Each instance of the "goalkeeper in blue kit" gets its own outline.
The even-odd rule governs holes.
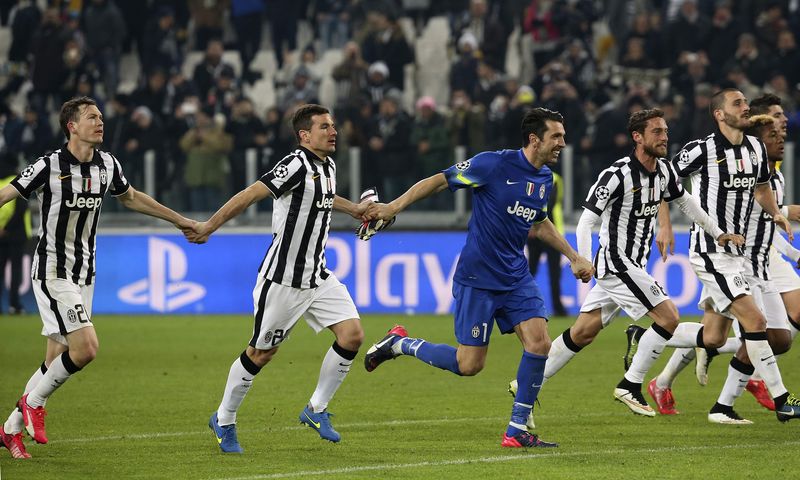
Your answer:
[[[411,355],[430,365],[464,376],[474,376],[483,369],[495,321],[502,334],[515,333],[521,341],[523,350],[517,374],[518,388],[507,429],[500,444],[504,447],[554,447],[558,444],[543,441],[526,429],[526,421],[541,386],[550,340],[547,330],[547,314],[542,296],[529,271],[524,249],[528,236],[532,235],[558,250],[569,259],[574,276],[588,283],[594,272],[593,266],[573,249],[547,218],[547,204],[554,179],[549,166],[557,163],[560,151],[565,147],[565,131],[561,114],[537,107],[524,116],[521,127],[522,149],[481,153],[417,183],[402,195],[388,204],[372,203],[364,214],[366,219],[390,222],[399,213],[413,203],[446,189],[472,188],[474,194],[466,244],[461,253],[454,277],[453,290],[455,301],[454,323],[458,348],[445,344],[432,344],[422,339],[409,337],[404,327],[397,325],[385,337],[370,348],[365,357],[365,369],[372,371],[384,362],[402,355]]]

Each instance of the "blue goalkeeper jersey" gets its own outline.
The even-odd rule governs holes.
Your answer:
[[[473,189],[472,214],[468,227],[468,236],[457,265],[454,280],[459,283],[486,290],[512,290],[523,282],[532,280],[524,253],[528,233],[532,225],[546,220],[548,199],[553,185],[552,171],[546,166],[537,169],[529,163],[521,150],[503,150],[495,152],[484,152],[444,170],[450,190],[469,187]]]

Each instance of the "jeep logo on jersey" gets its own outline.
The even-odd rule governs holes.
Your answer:
[[[206,295],[206,290],[201,284],[185,281],[188,270],[188,263],[186,255],[180,246],[168,241],[154,237],[148,237],[148,256],[147,277],[125,286],[118,291],[117,296],[122,302],[133,305],[148,305],[152,310],[160,312],[170,312],[203,299]]]
[[[334,200],[334,196],[332,195],[326,195],[324,198],[316,202],[315,205],[317,208],[324,209],[331,209],[333,206]]]
[[[72,198],[67,200],[64,205],[69,209],[78,210],[95,210],[100,207],[102,201],[102,197],[98,195],[73,193]]]
[[[538,210],[520,205],[519,201],[516,201],[514,205],[507,208],[507,212],[510,214],[521,217],[530,223],[534,220],[538,212]]]
[[[659,202],[650,202],[641,205],[639,209],[634,214],[635,216],[640,217],[647,217],[655,215],[657,212],[660,204],[660,200]]]
[[[756,179],[753,177],[745,177],[730,175],[728,179],[723,184],[724,187],[731,189],[745,191],[751,190],[755,187]]]

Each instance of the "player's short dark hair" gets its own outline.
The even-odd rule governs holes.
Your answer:
[[[538,107],[527,111],[523,118],[521,126],[522,140],[522,146],[525,147],[530,143],[529,139],[531,132],[542,140],[547,128],[547,120],[555,121],[563,124],[564,118],[560,113],[547,109]]]
[[[70,133],[67,127],[68,122],[78,121],[81,107],[89,105],[97,105],[96,101],[89,97],[84,96],[80,97],[77,97],[67,101],[62,105],[59,117],[59,122],[62,130],[68,141],[70,138]]]
[[[634,132],[638,132],[643,135],[647,123],[650,119],[657,118],[664,118],[664,112],[656,107],[652,109],[645,109],[634,112],[629,118],[628,124],[627,128],[631,137]]]
[[[751,101],[749,105],[751,115],[767,114],[771,106],[781,106],[781,99],[776,95],[770,93],[766,93]]]
[[[709,109],[709,113],[713,120],[714,116],[714,112],[719,109],[722,109],[725,99],[725,94],[731,92],[741,92],[738,88],[729,87],[721,90],[713,94],[710,100]]]
[[[298,144],[300,140],[299,130],[311,130],[313,123],[312,117],[318,115],[323,115],[331,113],[326,107],[315,104],[306,104],[297,108],[292,118],[292,125]]]

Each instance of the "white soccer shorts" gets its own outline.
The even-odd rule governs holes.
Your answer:
[[[788,316],[780,294],[771,282],[748,274],[747,279],[750,285],[755,303],[766,319],[768,329],[782,329],[789,330]],[[739,327],[739,322],[733,322],[736,337],[741,337],[741,333]]]
[[[332,274],[317,288],[300,289],[275,283],[259,276],[253,292],[254,308],[254,332],[250,342],[252,347],[262,350],[266,350],[277,347],[288,337],[289,333],[301,316],[305,318],[306,322],[318,333],[325,328],[349,319],[358,319],[359,315],[355,305],[346,287]]]
[[[699,310],[704,310],[706,305],[710,306],[714,311],[729,318],[734,319],[727,311],[733,301],[740,296],[752,294],[750,286],[747,281],[744,271],[744,257],[726,253],[702,253],[690,252],[690,264],[703,285],[698,306]]]
[[[582,312],[590,312],[600,308],[603,327],[609,325],[622,308],[634,321],[638,320],[662,302],[669,299],[666,292],[645,270],[638,268],[629,268],[627,271],[615,274],[608,274],[596,281],[596,285],[589,292],[580,310]]]
[[[65,336],[70,333],[85,327],[93,326],[91,319],[91,313],[94,285],[79,285],[64,279],[39,280],[33,278],[32,285],[34,294],[43,324],[42,335],[64,345],[68,345]]]
[[[773,287],[780,293],[786,293],[791,291],[800,289],[800,277],[791,262],[785,259],[775,248],[770,250],[769,267],[769,274]]]

